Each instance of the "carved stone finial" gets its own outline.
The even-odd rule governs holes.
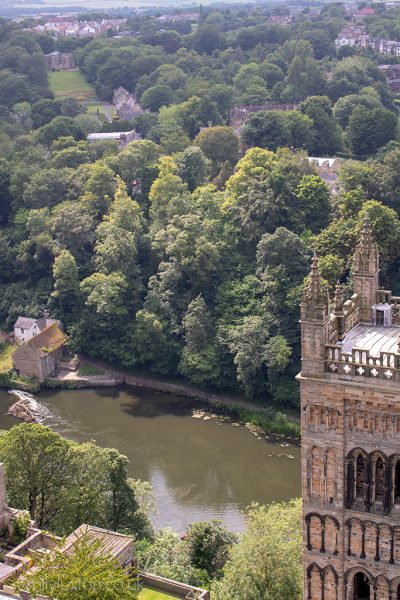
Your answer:
[[[329,301],[326,288],[322,283],[319,271],[319,261],[316,252],[314,252],[308,284],[303,293],[303,302],[309,305],[323,307],[328,305]]]
[[[356,247],[354,258],[354,272],[368,272],[378,267],[379,257],[377,245],[374,241],[370,224],[369,215],[367,211],[364,218],[360,239]]]
[[[335,288],[335,292],[333,305],[333,309],[334,313],[341,313],[343,310],[342,288],[339,282],[340,281],[338,281]]]

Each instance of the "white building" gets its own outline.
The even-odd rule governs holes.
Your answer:
[[[135,130],[133,130],[126,132],[117,132],[95,133],[88,133],[87,139],[89,143],[94,143],[98,141],[110,140],[114,140],[118,142],[119,147],[124,147],[129,143],[136,140],[141,139],[139,135]]]
[[[35,319],[27,317],[19,316],[14,326],[14,332],[15,340],[19,345],[34,337],[56,322],[62,330],[62,325],[60,321],[49,318],[49,314],[46,310],[43,317],[39,319]]]

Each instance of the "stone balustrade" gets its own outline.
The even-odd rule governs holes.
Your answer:
[[[371,356],[369,350],[360,348],[353,348],[351,352],[343,352],[340,345],[329,344],[325,346],[326,351],[325,360],[325,364],[326,372],[341,379],[366,378],[371,378],[382,381],[391,382],[400,382],[400,354],[387,352],[380,352],[379,357]]]

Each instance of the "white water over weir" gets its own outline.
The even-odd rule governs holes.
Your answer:
[[[26,422],[32,422],[41,423],[49,414],[48,409],[37,401],[33,395],[27,392],[19,390],[9,390],[9,393],[17,397],[18,399],[9,409],[8,414],[18,418]]]

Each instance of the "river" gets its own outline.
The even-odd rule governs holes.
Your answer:
[[[298,448],[282,446],[256,437],[246,428],[223,422],[193,418],[193,401],[170,395],[131,388],[103,388],[63,391],[44,391],[34,396],[50,410],[46,423],[65,437],[78,441],[94,440],[103,447],[115,447],[129,458],[130,477],[151,481],[153,487],[157,510],[151,519],[156,527],[169,527],[181,533],[190,522],[219,518],[232,530],[241,531],[244,525],[243,510],[253,501],[264,504],[288,499],[300,495],[300,452]],[[14,397],[0,390],[0,429],[9,429],[17,420],[5,414]],[[288,454],[295,458],[288,458],[283,454]]]

